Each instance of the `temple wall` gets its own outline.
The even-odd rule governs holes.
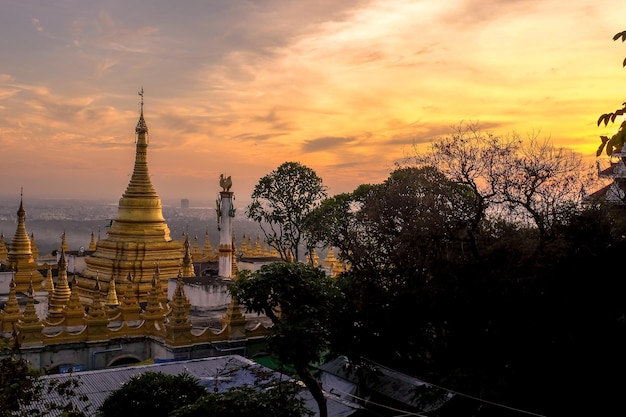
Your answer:
[[[227,307],[231,300],[230,294],[228,292],[228,281],[222,280],[217,280],[209,284],[193,283],[185,283],[184,288],[185,295],[189,301],[193,310],[199,311],[210,310],[221,310]],[[176,280],[171,278],[168,282],[168,298],[171,299],[174,293],[176,286]]]

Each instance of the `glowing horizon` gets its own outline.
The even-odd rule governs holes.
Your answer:
[[[0,37],[3,64],[0,68],[0,142],[4,153],[1,195],[17,195],[23,185],[26,196],[118,199],[126,187],[134,158],[134,128],[138,118],[140,87],[145,89],[145,118],[150,130],[149,164],[153,182],[162,200],[214,201],[220,172],[232,176],[237,199],[246,201],[258,179],[286,161],[300,161],[321,175],[331,195],[354,190],[359,184],[384,181],[396,160],[411,152],[412,147],[448,133],[462,121],[472,121],[497,134],[537,135],[593,159],[601,135],[613,135],[618,125],[596,127],[599,115],[619,108],[626,94],[619,91],[626,74],[621,64],[626,54],[626,46],[611,37],[626,28],[620,18],[626,10],[624,2],[535,0],[501,1],[456,0],[447,2],[372,0],[302,2],[294,1],[184,3],[143,1],[94,3],[1,0]]]

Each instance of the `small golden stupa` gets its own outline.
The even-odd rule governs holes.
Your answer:
[[[141,108],[139,120],[136,127],[136,154],[133,172],[125,192],[119,201],[117,217],[112,222],[106,238],[98,241],[96,251],[85,258],[86,269],[77,280],[81,298],[85,302],[90,303],[93,299],[97,278],[101,286],[101,295],[106,296],[109,284],[112,278],[118,284],[127,285],[127,276],[132,275],[133,292],[138,295],[139,302],[145,302],[152,285],[154,266],[157,262],[160,269],[160,278],[167,289],[167,278],[175,278],[183,261],[183,245],[178,241],[172,239],[162,213],[162,203],[151,181],[147,163],[148,131],[143,112],[143,88],[140,93],[141,99]]]
[[[30,238],[26,229],[25,223],[26,211],[23,205],[23,197],[21,194],[20,201],[20,205],[17,212],[18,222],[17,228],[9,247],[7,258],[7,264],[14,272],[15,291],[25,293],[28,291],[31,281],[37,284],[43,282],[44,278],[38,269],[39,267],[32,253]]]

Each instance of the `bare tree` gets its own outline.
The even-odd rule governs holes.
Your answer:
[[[537,228],[541,241],[549,237],[552,227],[562,223],[581,201],[583,187],[590,178],[591,166],[585,166],[580,155],[568,149],[555,147],[549,139],[539,140],[536,134],[524,142],[518,135],[500,136],[483,131],[475,124],[462,124],[455,128],[452,134],[433,141],[427,152],[421,152],[416,149],[414,154],[403,162],[420,166],[434,166],[454,182],[468,186],[474,191],[476,211],[470,227],[472,248],[477,255],[475,240],[482,221],[491,211],[508,212],[509,218],[531,223]]]

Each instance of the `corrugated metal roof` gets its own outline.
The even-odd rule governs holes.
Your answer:
[[[86,395],[91,405],[87,412],[95,414],[98,408],[111,393],[116,390],[133,377],[148,372],[160,372],[170,375],[176,375],[186,372],[199,380],[201,384],[210,392],[222,392],[232,387],[238,386],[249,385],[274,379],[288,379],[288,377],[241,356],[237,355],[226,355],[217,357],[142,365],[43,376],[42,379],[55,379],[62,382],[74,377],[80,382],[72,401],[77,408],[82,409],[86,406],[79,399],[81,395]],[[355,409],[330,398],[328,402],[329,416],[343,416],[351,414]],[[55,394],[47,397],[40,403],[33,404],[29,409],[44,409],[43,401],[50,401],[61,402],[61,398]],[[306,401],[307,407],[317,413],[317,406],[310,394],[305,390],[302,394]],[[62,413],[51,413],[50,417],[57,417]]]

